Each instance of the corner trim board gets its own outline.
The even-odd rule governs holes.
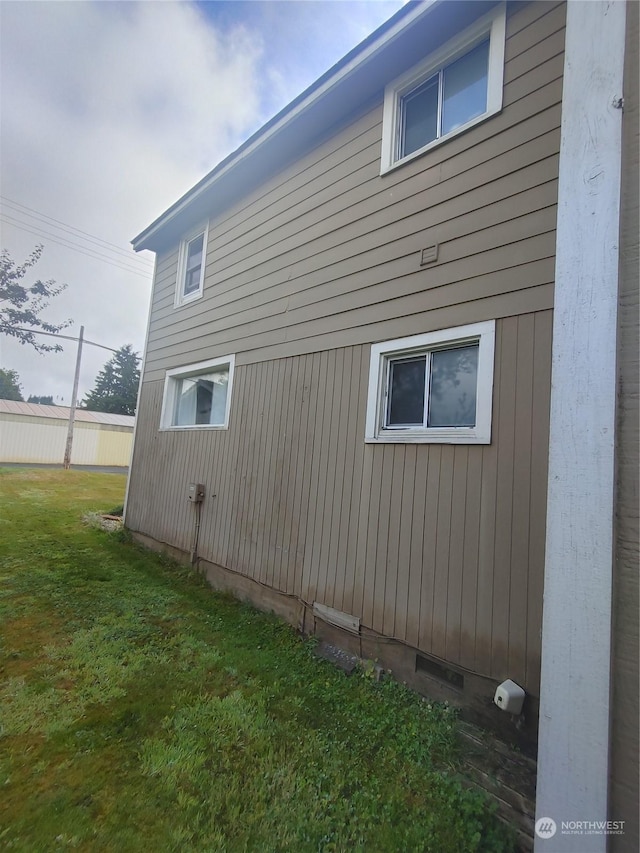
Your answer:
[[[561,820],[608,820],[609,715],[614,501],[614,460],[616,392],[616,344],[621,162],[621,114],[613,100],[622,95],[626,4],[601,0],[585,3],[568,0],[567,14],[559,173],[548,490],[542,642],[541,691],[536,818],[554,818],[559,828],[552,841],[536,837],[534,850],[558,853],[606,851],[606,835],[562,835]]]

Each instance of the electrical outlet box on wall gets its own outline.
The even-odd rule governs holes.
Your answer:
[[[198,503],[203,501],[205,496],[205,488],[204,484],[190,483],[188,487],[188,492],[187,496],[189,501],[194,503]]]

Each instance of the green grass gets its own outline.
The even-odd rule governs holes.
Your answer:
[[[313,656],[311,643],[300,640],[288,626],[210,590],[195,573],[134,546],[122,533],[106,533],[82,521],[83,515],[122,504],[124,479],[118,475],[57,471],[0,469],[0,671],[0,848],[25,853],[71,849],[87,851],[352,851],[507,851],[512,840],[481,795],[463,788],[456,773],[456,719],[448,707],[425,701],[392,681],[377,683],[363,673],[348,677]]]

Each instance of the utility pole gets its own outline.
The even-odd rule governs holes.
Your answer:
[[[69,417],[68,429],[64,459],[64,469],[70,468],[76,405],[79,383],[82,350],[84,331],[84,326],[80,326],[77,355],[74,380],[72,396]]]
[[[83,342],[90,345],[105,349],[116,354],[118,350],[106,346],[89,340],[84,340],[84,326],[80,326],[80,333],[78,338],[51,332],[15,327],[4,326],[0,325],[0,332],[10,329],[21,332],[28,332],[78,342],[78,347],[73,388],[69,418],[67,439],[63,464],[65,469],[70,469],[76,405],[79,384],[79,380]]]

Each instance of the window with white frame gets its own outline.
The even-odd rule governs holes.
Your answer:
[[[382,173],[417,156],[499,111],[502,107],[505,30],[505,4],[500,3],[489,13],[418,65],[389,85],[385,91],[383,119]]]
[[[184,304],[202,296],[205,268],[206,250],[208,231],[207,225],[201,227],[183,240],[180,246],[176,290],[176,305]]]
[[[365,438],[367,442],[490,443],[495,333],[495,320],[373,344],[371,354]]]
[[[166,372],[161,421],[161,429],[181,429],[208,428],[227,429],[228,423],[234,365],[234,356],[227,356],[195,364],[170,370]]]

